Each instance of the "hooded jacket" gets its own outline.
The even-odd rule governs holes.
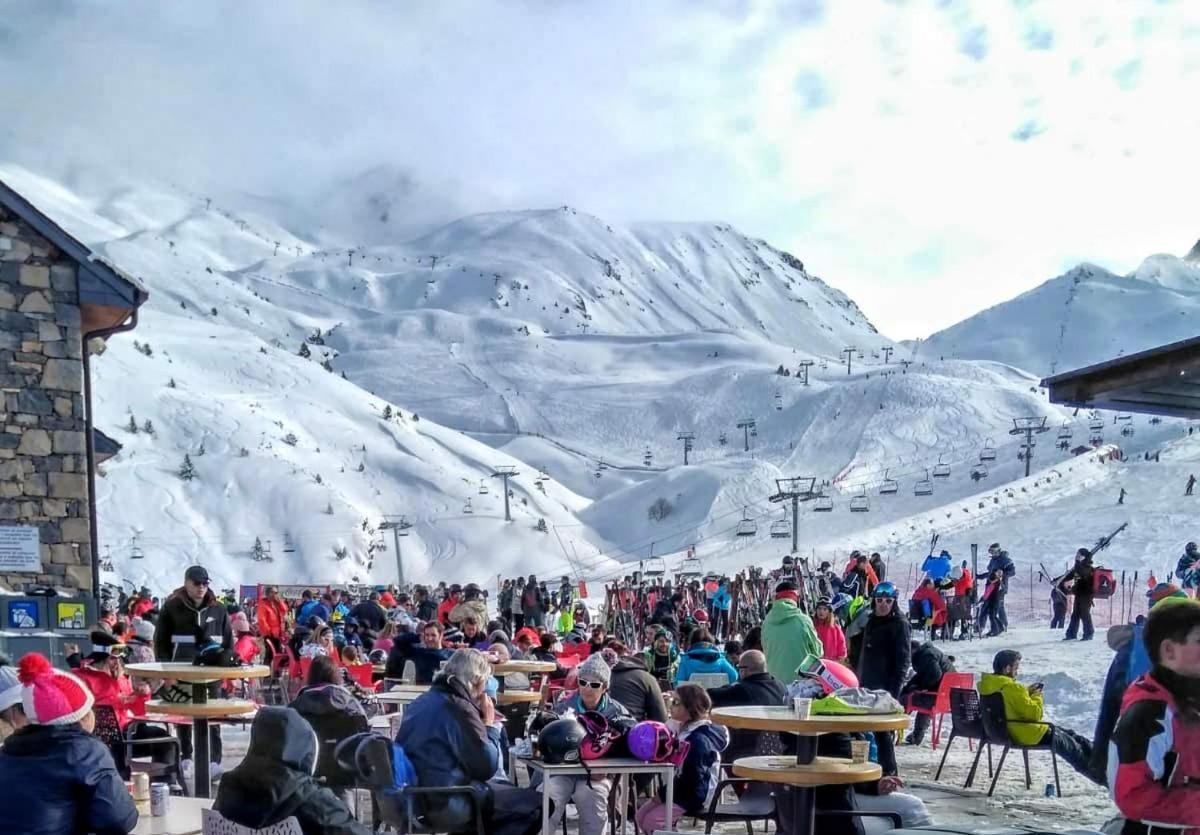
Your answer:
[[[183,586],[173,592],[163,604],[155,629],[154,641],[156,658],[160,661],[190,661],[194,658],[200,642],[212,640],[221,644],[224,649],[231,650],[234,642],[228,611],[217,600],[211,589],[207,590],[203,601],[197,606],[187,594]]]
[[[691,676],[695,674],[709,674],[718,673],[727,675],[730,684],[738,680],[738,672],[725,657],[723,652],[710,643],[706,642],[698,642],[690,648],[682,657],[676,671],[675,684],[687,683]]]
[[[29,835],[74,835],[80,831],[106,835],[124,835],[138,823],[138,814],[108,749],[99,739],[87,733],[77,724],[61,726],[28,725],[7,737],[0,752],[0,803],[4,816],[4,831]]]
[[[995,571],[1000,571],[1004,574],[1000,587],[1000,591],[1007,593],[1008,589],[1008,579],[1016,575],[1016,568],[1007,551],[1002,550],[990,558],[987,566],[986,574],[989,579]]]
[[[1196,687],[1179,676],[1160,668],[1134,682],[1125,693],[1120,716],[1113,734],[1108,757],[1108,782],[1114,802],[1128,821],[1125,832],[1134,820],[1145,825],[1160,824],[1169,829],[1178,829],[1181,835],[1200,834],[1200,806],[1195,801],[1195,785],[1200,775],[1200,725],[1194,717],[1186,721],[1180,718],[1181,709],[1176,698],[1167,685]]]
[[[642,657],[633,656],[621,658],[611,671],[611,680],[609,694],[613,700],[623,705],[633,718],[639,721],[648,720],[666,723],[668,716],[660,686],[655,678],[649,672]]]
[[[317,755],[317,737],[303,717],[292,708],[262,707],[254,720],[246,756],[239,765],[224,774],[218,786],[214,807],[222,816],[240,825],[252,828],[264,828],[292,816],[297,817],[304,835],[370,835],[370,830],[355,820],[346,806],[334,793],[316,783],[312,775]]]
[[[823,647],[822,657],[830,660],[841,661],[847,657],[847,640],[841,627],[833,617],[826,623],[814,620],[814,629]]]
[[[481,632],[485,630],[489,620],[486,604],[479,598],[461,600],[450,612],[448,616],[450,622],[461,627],[462,622],[469,614],[474,616]]]
[[[257,609],[257,624],[260,635],[282,641],[285,636],[288,610],[287,605],[283,600],[271,600],[264,597]]]
[[[705,811],[720,779],[720,767],[721,753],[729,746],[729,733],[725,727],[703,720],[697,723],[690,723],[681,728],[679,736],[681,740],[688,742],[689,749],[683,762],[677,769],[674,786],[674,803],[683,808],[686,814],[694,814]],[[659,792],[659,798],[665,802],[665,787]]]
[[[767,658],[768,671],[777,679],[783,682],[791,682],[806,655],[810,654],[819,658],[824,656],[824,649],[817,635],[811,618],[791,600],[781,599],[773,602],[762,624],[762,645]]]
[[[863,633],[862,646],[857,672],[861,687],[871,689],[885,690],[898,700],[901,687],[909,672],[911,653],[910,629],[906,619],[901,617],[894,605],[889,615],[881,617],[874,613],[870,615]]]
[[[304,686],[290,705],[302,716],[318,736],[318,760],[315,774],[326,779],[326,784],[338,788],[353,782],[351,777],[343,774],[336,764],[335,747],[321,742],[322,740],[343,739],[355,733],[368,731],[367,717],[362,706],[347,688],[334,684]]]
[[[419,786],[426,787],[475,786],[486,789],[486,782],[496,773],[500,760],[500,732],[498,728],[484,725],[479,708],[469,696],[466,688],[454,678],[439,676],[429,691],[406,707],[396,740],[404,749],[416,772]],[[431,828],[441,831],[457,832],[469,828],[472,819],[470,803],[464,796],[432,798],[423,803],[423,812]]]
[[[945,673],[954,671],[953,663],[942,651],[931,642],[926,642],[912,652],[911,662],[914,673],[911,679],[906,683],[904,690],[909,692],[916,691],[937,691],[940,686],[942,678]]]
[[[981,697],[997,693],[1003,696],[1006,719],[1024,722],[1039,722],[1043,717],[1044,709],[1043,694],[1039,691],[1031,693],[1027,687],[1009,676],[993,673],[986,673],[981,676],[978,688]],[[1041,742],[1049,726],[1044,724],[1010,724],[1008,732],[1015,742],[1024,745],[1034,745]]]

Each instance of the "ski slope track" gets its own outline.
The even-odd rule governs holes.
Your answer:
[[[939,530],[948,540],[1008,539],[1048,560],[1104,533],[1119,484],[1156,525],[1132,526],[1119,557],[1130,562],[1166,558],[1187,538],[1181,481],[1197,456],[1182,422],[1136,420],[1132,438],[1105,416],[1105,443],[1120,442],[1129,463],[1094,463],[1055,447],[1056,432],[1070,429],[1074,446],[1087,443],[1089,418],[1050,406],[1032,374],[1075,343],[1031,340],[1028,354],[938,360],[927,342],[905,368],[903,347],[879,334],[851,299],[808,271],[799,259],[721,223],[615,225],[570,207],[471,216],[408,240],[313,231],[302,211],[256,197],[212,196],[148,182],[72,189],[16,167],[0,167],[0,176],[100,254],[143,280],[152,294],[135,332],[113,338],[94,366],[96,425],[124,446],[98,479],[99,534],[114,567],[103,578],[173,589],[185,564],[203,562],[223,587],[240,582],[394,581],[397,574],[395,539],[379,524],[401,514],[411,525],[400,539],[407,580],[487,581],[518,573],[603,579],[651,557],[675,563],[690,546],[714,569],[776,563],[791,539],[767,535],[787,509],[766,500],[781,477],[813,476],[834,508],[826,513],[801,505],[799,548],[833,555],[852,547],[877,547],[905,560]],[[1071,317],[1091,309],[1092,285],[1144,288],[1139,299],[1190,292],[1191,273],[1164,259],[1153,276],[1080,280]],[[1028,480],[1010,430],[1013,416],[1044,415],[1053,431],[1040,437]],[[913,489],[940,462],[951,470],[923,497]],[[497,466],[513,466],[508,523]],[[997,451],[984,479],[970,475],[987,447]],[[1159,465],[1139,461],[1146,450],[1166,450]],[[684,468],[681,432],[696,436]],[[648,512],[660,499],[670,508],[656,520]],[[899,483],[895,494],[878,494],[888,479]],[[179,476],[187,455],[196,478]],[[1145,339],[1164,324],[1150,316]],[[807,386],[798,373],[810,361]]]

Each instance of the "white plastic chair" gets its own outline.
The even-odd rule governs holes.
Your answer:
[[[697,685],[706,690],[725,686],[729,684],[729,680],[727,675],[723,673],[695,673],[688,679],[687,683]]]
[[[202,809],[202,816],[203,835],[304,835],[299,822],[295,817],[290,817],[277,823],[264,828],[254,829],[234,823],[225,818],[217,811],[210,809]]]
[[[406,660],[402,671],[401,682],[403,684],[415,684],[416,672],[415,663],[411,660]]]

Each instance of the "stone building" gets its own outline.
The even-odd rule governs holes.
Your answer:
[[[0,180],[0,586],[19,591],[30,585],[49,585],[93,594],[98,584],[98,567],[94,557],[96,537],[95,456],[90,397],[89,354],[102,349],[102,339],[136,326],[138,309],[149,295],[139,283],[100,259],[15,191]]]

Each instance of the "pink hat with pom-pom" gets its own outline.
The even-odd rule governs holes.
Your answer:
[[[82,681],[73,675],[54,669],[46,657],[38,653],[28,653],[18,662],[18,678],[22,685],[22,705],[27,718],[32,724],[59,726],[76,723],[82,720],[92,708],[94,701],[92,693]]]

